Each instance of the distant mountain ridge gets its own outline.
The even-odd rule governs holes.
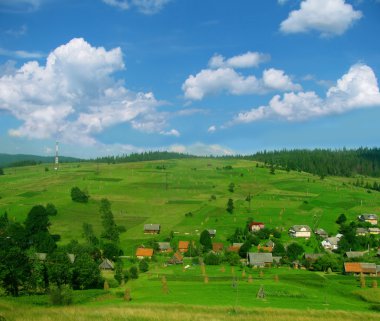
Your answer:
[[[0,153],[0,167],[1,167],[24,166],[21,164],[30,165],[41,163],[54,163],[54,156],[43,156],[23,154],[10,154]],[[71,162],[78,162],[83,160],[77,158],[64,156],[60,156],[59,161],[64,163]]]

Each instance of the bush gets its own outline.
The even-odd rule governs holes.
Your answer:
[[[67,285],[62,285],[61,287],[55,286],[51,286],[49,292],[49,299],[51,304],[54,305],[68,305],[72,304],[73,298],[73,292],[71,288]]]
[[[129,270],[129,275],[131,279],[137,279],[138,277],[138,270],[136,266],[132,266]]]
[[[87,203],[89,198],[89,196],[87,192],[86,191],[82,191],[77,187],[73,187],[71,190],[71,199],[75,202],[83,203]]]
[[[140,272],[147,272],[149,270],[149,266],[148,262],[144,259],[142,260],[141,260],[139,264],[139,268]]]
[[[204,263],[207,265],[219,265],[221,260],[219,256],[211,252],[204,256]]]

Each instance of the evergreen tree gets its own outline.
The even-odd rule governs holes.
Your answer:
[[[103,228],[102,237],[115,243],[119,242],[119,231],[114,221],[114,217],[112,212],[111,209],[111,204],[108,199],[105,198],[101,200],[100,209],[99,208]]]
[[[210,251],[212,248],[212,241],[209,232],[206,230],[204,230],[200,235],[200,243],[203,247],[203,251],[206,252]]]
[[[227,209],[226,207],[227,213],[228,211],[231,215],[233,213],[234,209],[234,203],[232,199],[230,198],[227,203]]]

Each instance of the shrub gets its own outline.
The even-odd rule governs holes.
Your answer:
[[[204,263],[207,265],[216,265],[220,264],[221,259],[220,259],[219,255],[217,255],[214,253],[210,252],[204,256]]]
[[[89,198],[89,196],[87,192],[86,191],[82,191],[77,187],[73,187],[71,190],[71,199],[75,202],[83,203],[87,203]]]
[[[149,270],[149,266],[148,262],[144,259],[142,260],[141,260],[139,264],[139,268],[140,272],[147,272]]]
[[[131,279],[137,279],[138,277],[138,270],[136,266],[132,266],[129,270],[129,274]]]
[[[51,304],[54,305],[68,305],[72,304],[73,297],[73,293],[71,288],[67,285],[62,285],[61,287],[55,286],[51,286],[49,292],[49,299]]]

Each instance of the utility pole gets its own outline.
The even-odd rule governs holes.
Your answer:
[[[55,165],[54,169],[57,170],[58,170],[59,166],[59,162],[58,151],[58,141],[56,141],[55,152]]]

